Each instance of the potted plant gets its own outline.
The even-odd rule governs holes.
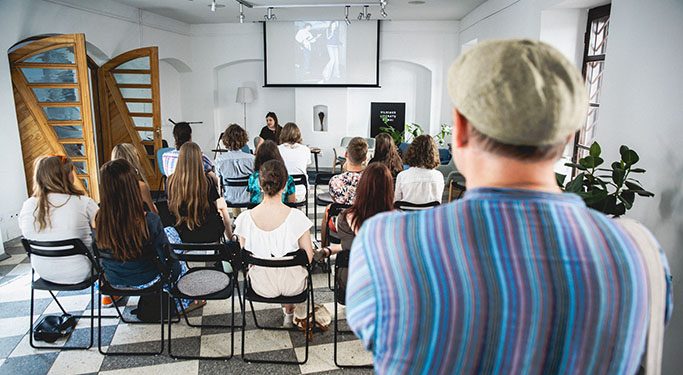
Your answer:
[[[442,148],[448,148],[448,142],[450,139],[452,128],[450,125],[446,124],[441,124],[440,131],[434,136],[434,140],[436,141],[438,146]]]
[[[601,157],[601,146],[595,141],[589,149],[589,155],[580,159],[578,163],[566,163],[565,165],[574,168],[581,172],[564,186],[565,175],[556,174],[558,184],[564,191],[578,194],[585,202],[587,206],[617,218],[633,207],[636,195],[646,197],[654,197],[653,193],[644,189],[639,181],[630,175],[646,173],[645,169],[632,167],[639,161],[639,156],[635,151],[624,145],[620,147],[620,160],[612,163],[610,168],[599,167],[605,162]]]

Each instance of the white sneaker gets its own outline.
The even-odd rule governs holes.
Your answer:
[[[284,314],[283,323],[283,328],[292,328],[293,326],[293,320],[294,314],[292,313],[288,314],[286,313]]]

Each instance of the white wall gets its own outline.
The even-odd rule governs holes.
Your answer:
[[[641,179],[644,186],[656,194],[655,198],[638,198],[634,208],[627,215],[641,221],[652,230],[667,254],[674,280],[674,297],[679,306],[683,298],[683,207],[683,154],[678,150],[683,138],[683,74],[679,71],[683,63],[683,45],[676,37],[683,34],[683,2],[676,0],[643,1],[639,0],[619,0],[612,4],[604,83],[602,88],[601,105],[596,139],[601,143],[606,160],[615,160],[618,156],[618,146],[625,144],[639,152],[641,159],[640,165],[648,171]],[[546,41],[556,45],[571,58],[572,31],[568,21],[574,18],[585,26],[583,17],[552,8],[559,2],[546,0],[490,0],[462,19],[460,37],[462,42],[474,39],[507,38],[526,37],[536,39],[543,37]],[[665,340],[663,374],[678,374],[683,363],[680,351],[683,344],[683,313],[674,310],[673,320],[667,328]],[[588,4],[583,0],[575,0],[576,4]],[[564,1],[562,6],[571,5],[572,1]]]
[[[683,43],[679,40],[683,32],[683,2],[679,0],[642,1],[638,0],[619,0],[612,5],[607,56],[597,135],[598,140],[607,152],[607,160],[617,160],[619,146],[624,143],[637,151],[642,161],[638,164],[648,171],[640,179],[644,186],[655,193],[657,197],[645,199],[638,198],[633,210],[629,215],[641,221],[654,232],[667,254],[674,280],[675,299],[677,304],[673,319],[667,329],[664,350],[664,374],[680,373],[683,363],[681,352],[683,345],[683,244],[683,155],[679,150],[683,139],[683,75],[680,70],[683,65]]]
[[[102,62],[102,58],[111,58],[123,52],[143,46],[155,45],[159,47],[160,58],[172,58],[189,63],[189,26],[180,22],[162,17],[114,2],[99,0],[85,2],[73,0],[61,2],[33,0],[1,0],[0,5],[0,51],[6,51],[17,42],[31,36],[50,33],[85,33],[88,43],[96,47],[99,52],[97,61]],[[0,186],[0,228],[3,238],[10,239],[19,235],[16,215],[27,195],[24,179],[22,156],[7,58],[0,58],[0,122],[3,135],[0,139],[0,147],[3,151],[3,163],[0,163],[0,180],[12,182]],[[161,98],[173,96],[162,91]],[[141,18],[142,24],[137,23]]]

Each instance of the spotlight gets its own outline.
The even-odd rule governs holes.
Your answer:
[[[364,7],[364,15],[366,20],[370,20],[371,19],[371,15],[368,11],[369,7],[370,6],[366,5]]]
[[[213,0],[210,6],[210,10],[213,12],[217,11],[216,10],[216,2],[217,1]]]
[[[363,12],[361,11],[358,16],[357,18],[359,21],[363,20],[364,16]]]
[[[386,4],[386,1],[382,1],[380,4],[381,8],[380,13],[383,18],[385,18],[389,15],[386,12],[385,8]]]
[[[264,17],[264,19],[271,21],[272,20],[276,20],[277,18],[275,14],[273,12],[273,7],[269,7],[267,10],[267,14]]]
[[[239,17],[239,21],[242,25],[243,24],[245,20],[245,16],[243,10],[243,5],[241,2],[239,5],[239,10],[240,12]]]
[[[345,8],[345,21],[348,26],[349,24],[350,26],[351,22],[349,19],[349,14],[350,6],[347,5]]]

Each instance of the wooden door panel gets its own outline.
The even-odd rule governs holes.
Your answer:
[[[93,131],[84,34],[70,34],[49,37],[29,42],[9,53],[10,66],[26,181],[28,192],[32,191],[33,164],[38,157],[51,154],[60,154],[69,156],[77,168],[75,184],[86,191],[93,199],[98,200],[98,181],[96,153]]]
[[[108,156],[115,145],[122,143],[132,143],[137,150],[144,173],[151,187],[158,187],[161,176],[156,164],[156,152],[161,146],[161,138],[160,134],[161,122],[159,95],[158,66],[158,52],[156,47],[148,47],[126,52],[112,59],[101,67],[98,74],[101,114],[104,124],[104,134],[102,134],[104,148],[103,152]]]

